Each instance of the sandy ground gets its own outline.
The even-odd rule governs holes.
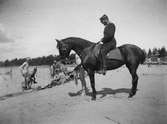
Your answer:
[[[91,101],[90,95],[85,96],[81,96],[76,92],[80,90],[80,85],[77,87],[75,86],[73,81],[63,85],[56,87],[39,91],[32,92],[3,99],[0,99],[0,124],[166,124],[167,122],[167,67],[163,66],[152,66],[150,69],[145,66],[140,66],[138,70],[139,80],[138,89],[137,93],[133,98],[129,99],[128,96],[128,92],[131,85],[131,78],[129,73],[126,68],[122,68],[112,71],[108,72],[106,76],[96,74],[96,88],[98,93],[96,101]],[[87,79],[88,88],[90,89],[89,80]]]

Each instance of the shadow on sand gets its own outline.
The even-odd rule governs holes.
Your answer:
[[[27,90],[14,93],[10,93],[3,96],[0,96],[0,101],[5,100],[9,98],[10,98],[23,95],[26,94],[39,91],[42,90],[46,89],[44,88],[38,87],[34,89],[31,89]]]
[[[107,88],[103,88],[102,90],[98,91],[97,90],[97,95],[101,95],[100,99],[101,98],[102,98],[108,95],[113,95],[119,93],[128,93],[129,94],[131,90],[132,89],[124,88],[115,89]],[[81,95],[82,91],[81,93],[81,90],[75,93],[74,93],[69,92],[69,94],[68,92],[69,96],[73,97]],[[90,91],[86,93],[87,96],[91,96],[92,95],[92,91],[91,93]]]
[[[24,94],[31,93],[33,91],[31,90],[30,90],[26,92],[23,92],[11,93],[0,97],[0,101],[5,100],[8,98],[13,98],[11,97],[19,96]]]

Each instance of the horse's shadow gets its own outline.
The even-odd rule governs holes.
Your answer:
[[[102,90],[98,91],[97,90],[97,95],[101,95],[100,99],[101,98],[102,98],[108,95],[114,95],[118,93],[128,93],[129,94],[131,90],[132,89],[124,88],[115,89],[107,88],[102,88]],[[74,93],[69,92],[69,94],[68,92],[69,96],[73,97],[81,95],[81,90],[75,93]],[[85,94],[88,96],[92,96],[92,92],[89,91]]]

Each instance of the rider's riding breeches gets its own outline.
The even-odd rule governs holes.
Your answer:
[[[111,50],[115,48],[116,48],[116,42],[114,41],[110,41],[112,42],[108,42],[102,45],[101,52],[100,51],[101,55],[102,62],[101,65],[102,63],[101,68],[105,68],[106,66],[105,55]]]

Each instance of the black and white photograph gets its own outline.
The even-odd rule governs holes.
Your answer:
[[[167,124],[167,0],[0,0],[0,124]]]

